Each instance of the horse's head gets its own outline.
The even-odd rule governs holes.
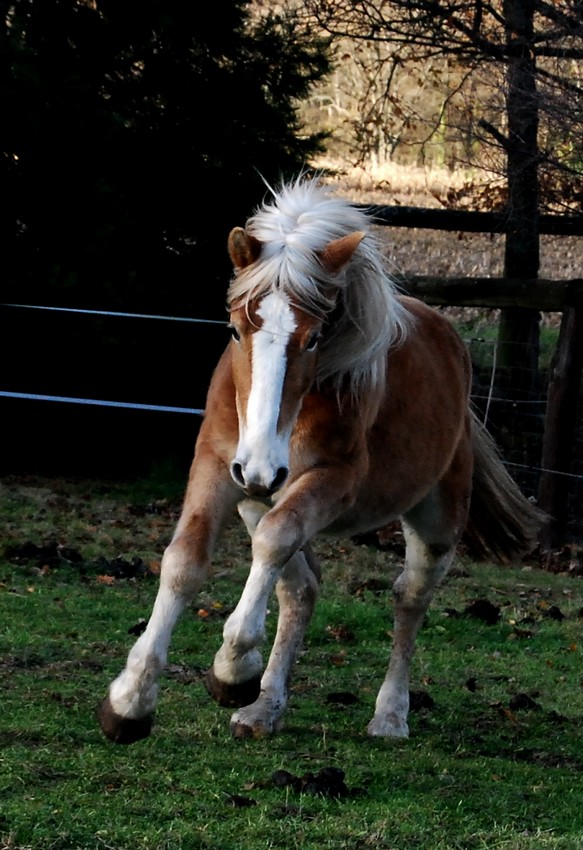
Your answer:
[[[235,387],[239,426],[239,440],[235,457],[231,464],[231,474],[235,482],[249,495],[268,496],[280,489],[289,476],[289,443],[304,397],[313,384],[316,375],[319,344],[324,331],[324,318],[315,316],[292,299],[275,281],[255,289],[248,298],[231,305],[230,320],[232,331],[232,370]],[[241,228],[235,228],[230,234],[228,242],[229,253],[237,275],[243,275],[251,266],[257,273],[262,262],[263,243]],[[326,277],[338,273],[349,260],[365,233],[355,232],[328,243],[317,255]]]

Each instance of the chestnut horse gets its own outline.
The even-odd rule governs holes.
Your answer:
[[[229,233],[228,248],[235,272],[227,294],[232,336],[212,376],[181,515],[163,558],[159,588],[148,625],[131,650],[124,670],[112,683],[98,713],[106,737],[127,744],[149,735],[173,628],[207,576],[213,550],[222,525],[237,507],[252,539],[252,565],[239,602],[225,623],[222,643],[204,680],[208,691],[220,704],[237,708],[230,721],[233,736],[261,738],[282,726],[292,670],[315,604],[320,575],[310,543],[318,534],[350,536],[400,520],[407,546],[403,570],[394,585],[393,649],[367,733],[374,736],[408,736],[409,670],[417,633],[435,590],[451,563],[461,539],[470,542],[474,556],[501,562],[513,561],[534,547],[542,516],[509,476],[492,441],[470,409],[471,366],[464,344],[444,314],[398,292],[389,278],[367,216],[314,179],[303,176],[275,191],[245,224]],[[277,631],[265,669],[261,655],[268,601],[274,587],[279,605]]]

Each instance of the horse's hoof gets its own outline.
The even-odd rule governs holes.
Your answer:
[[[268,737],[273,732],[262,725],[251,726],[246,723],[238,721],[232,721],[230,727],[231,735],[236,739],[253,739],[257,740]]]
[[[389,718],[385,719],[373,718],[367,728],[367,734],[372,737],[400,738],[405,739],[409,737],[409,729],[406,722],[400,721],[395,718]]]
[[[227,683],[218,679],[212,666],[206,673],[204,679],[204,683],[207,690],[211,696],[219,705],[230,708],[247,706],[255,702],[260,693],[261,675],[240,683]]]
[[[274,719],[270,719],[259,712],[254,711],[252,707],[249,709],[244,708],[232,715],[230,726],[230,730],[233,737],[237,739],[263,739],[278,733],[283,727],[283,718]]]
[[[109,697],[106,697],[98,707],[97,715],[101,729],[107,738],[116,743],[123,744],[130,744],[149,736],[153,722],[153,715],[149,715],[139,719],[125,718],[119,715],[113,710]]]

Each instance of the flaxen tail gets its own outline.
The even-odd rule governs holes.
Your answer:
[[[474,456],[473,488],[468,521],[463,541],[467,545],[470,556],[479,560],[492,560],[501,563],[507,563],[519,560],[535,548],[540,530],[546,519],[546,515],[524,495],[503,464],[495,442],[480,421],[472,413],[472,437]]]

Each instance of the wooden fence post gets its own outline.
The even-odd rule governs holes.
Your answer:
[[[570,470],[583,362],[583,299],[580,286],[576,284],[572,288],[567,286],[558,342],[550,377],[541,463],[542,470],[538,493],[538,506],[551,517],[541,535],[540,543],[542,551],[548,552],[560,544],[567,524],[568,494],[568,474]]]

